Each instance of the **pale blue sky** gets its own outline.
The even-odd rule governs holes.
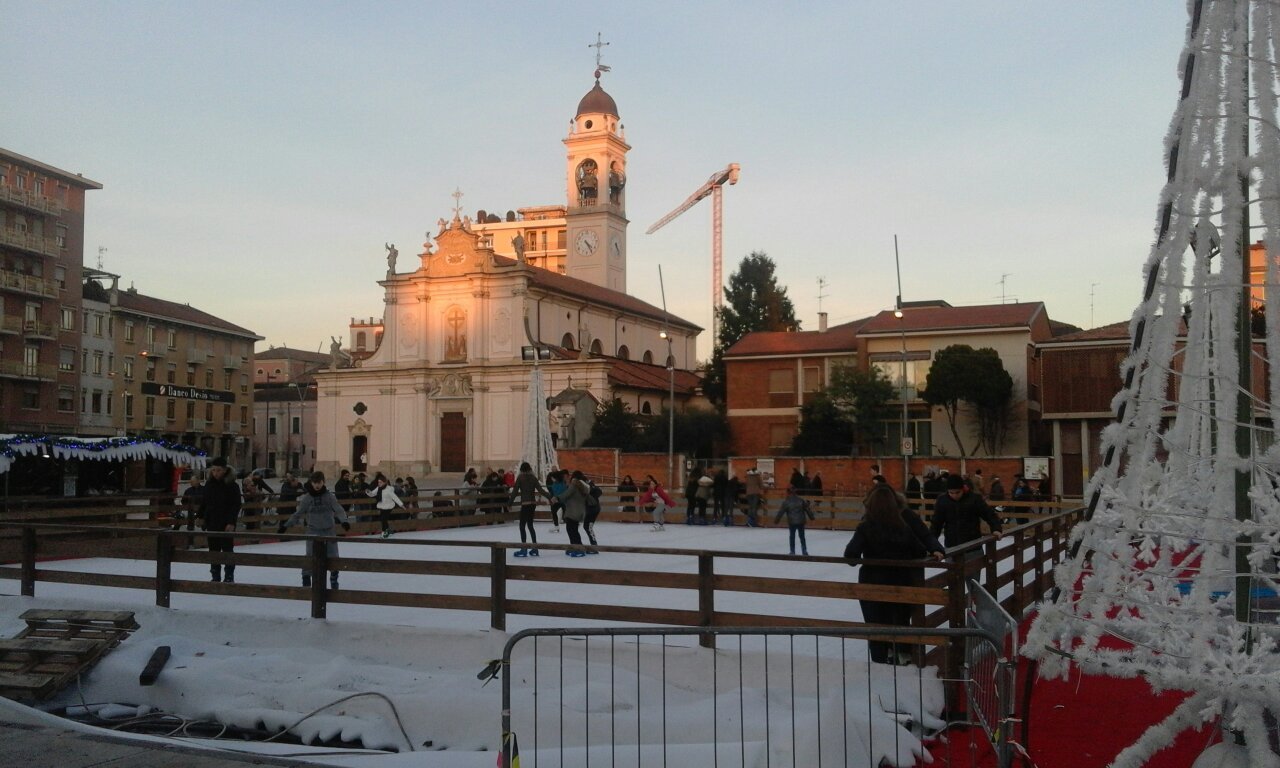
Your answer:
[[[1008,298],[1046,301],[1051,317],[1088,327],[1091,283],[1096,286],[1095,325],[1126,319],[1139,299],[1140,269],[1152,241],[1165,131],[1178,94],[1177,65],[1187,18],[1183,3],[1129,0],[845,2],[436,3],[432,2],[88,2],[0,0],[0,146],[100,181],[105,189],[89,194],[85,259],[106,245],[105,267],[149,294],[192,304],[259,332],[272,344],[316,349],[354,316],[380,315],[385,241],[397,243],[404,270],[460,186],[466,213],[564,202],[564,136],[579,99],[591,87],[596,31],[607,39],[605,87],[617,101],[629,143],[629,292],[658,305],[657,265],[662,263],[672,312],[710,328],[710,209],[708,200],[652,236],[643,231],[730,161],[742,164],[741,182],[725,192],[725,277],[753,249],[771,255],[807,329],[817,328],[817,277],[829,281],[823,306],[835,324],[888,308],[894,301],[893,234],[899,234],[905,299],[944,298],[957,305],[1000,301],[1003,273]]]

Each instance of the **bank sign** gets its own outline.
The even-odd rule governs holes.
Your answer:
[[[151,382],[143,382],[140,387],[143,395],[154,395],[162,397],[213,402],[234,403],[235,397],[234,392],[204,389],[187,386],[181,386]]]

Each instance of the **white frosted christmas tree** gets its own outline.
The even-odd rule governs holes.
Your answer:
[[[1229,740],[1251,766],[1280,766],[1267,732],[1280,705],[1280,628],[1274,611],[1280,543],[1280,448],[1273,431],[1280,413],[1280,371],[1270,371],[1270,360],[1280,359],[1280,129],[1277,110],[1280,4],[1259,0],[1191,0],[1186,44],[1180,64],[1183,91],[1166,139],[1168,181],[1161,193],[1155,243],[1145,266],[1144,296],[1130,323],[1132,350],[1121,368],[1123,386],[1113,403],[1118,419],[1103,434],[1104,465],[1093,475],[1087,495],[1090,514],[1073,532],[1073,556],[1055,572],[1059,590],[1038,616],[1025,647],[1047,674],[1066,674],[1071,662],[1090,673],[1146,678],[1156,687],[1193,692],[1170,717],[1120,754],[1114,766],[1138,766],[1185,729],[1219,718]],[[1265,269],[1250,270],[1251,243],[1257,238],[1265,250]],[[1266,303],[1265,318],[1251,308]]]

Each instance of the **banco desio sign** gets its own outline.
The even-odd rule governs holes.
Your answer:
[[[181,386],[151,382],[142,382],[140,391],[145,395],[154,395],[162,397],[212,402],[235,403],[235,396],[233,392],[197,388],[188,386]]]

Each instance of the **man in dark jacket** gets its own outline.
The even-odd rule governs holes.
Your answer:
[[[980,496],[967,489],[964,479],[958,475],[950,475],[947,481],[947,491],[936,498],[931,524],[931,532],[936,536],[943,531],[946,545],[950,548],[981,537],[980,521],[986,521],[996,539],[1001,538],[1002,530],[999,519]]]
[[[219,456],[210,462],[209,476],[200,505],[200,515],[203,519],[205,532],[234,532],[241,507],[241,494],[239,485],[228,469],[226,459]],[[230,536],[209,536],[209,551],[231,553],[234,549],[234,538]],[[234,583],[234,564],[226,564],[224,580],[222,564],[211,563],[211,581],[218,582]]]

